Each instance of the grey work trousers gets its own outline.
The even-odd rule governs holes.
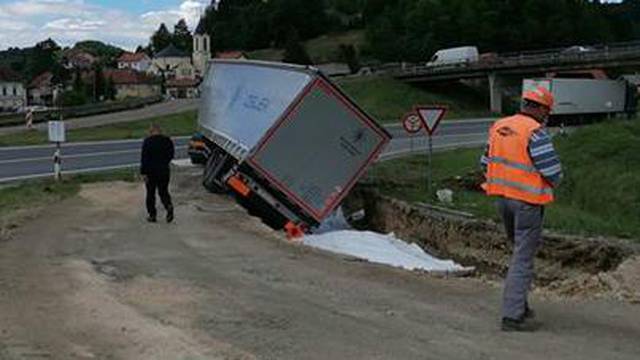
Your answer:
[[[537,251],[542,241],[542,230],[544,211],[544,207],[506,198],[500,198],[497,202],[498,211],[503,219],[507,235],[513,246],[513,252],[504,286],[502,314],[503,318],[520,319],[524,316],[528,295],[534,274],[534,259]]]

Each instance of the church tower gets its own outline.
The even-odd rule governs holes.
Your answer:
[[[212,58],[211,47],[211,39],[205,28],[204,21],[201,19],[195,31],[193,38],[193,62],[196,72],[198,76],[204,77],[208,62]]]

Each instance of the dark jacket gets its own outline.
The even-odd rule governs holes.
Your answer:
[[[140,173],[143,175],[152,176],[168,176],[170,173],[170,164],[174,157],[174,153],[175,151],[173,142],[169,137],[162,135],[154,135],[148,137],[144,140],[142,148]]]

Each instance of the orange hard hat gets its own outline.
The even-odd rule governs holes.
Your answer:
[[[524,92],[523,96],[523,100],[528,100],[547,107],[550,109],[554,106],[554,96],[550,91],[543,87],[539,86],[536,86],[532,89]]]

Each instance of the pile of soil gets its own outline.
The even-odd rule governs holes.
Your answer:
[[[395,233],[404,239],[414,241],[430,253],[439,257],[450,258],[463,265],[476,267],[478,276],[496,280],[505,277],[513,247],[507,240],[502,226],[491,221],[481,220],[467,214],[458,213],[432,206],[414,205],[382,195],[372,185],[359,185],[346,200],[346,208],[351,210],[364,209],[366,216],[360,227],[383,233]],[[608,238],[589,238],[561,235],[545,232],[543,239],[543,245],[537,255],[535,285],[538,291],[566,297],[604,297],[636,302],[640,297],[640,252],[638,246],[623,240]]]

